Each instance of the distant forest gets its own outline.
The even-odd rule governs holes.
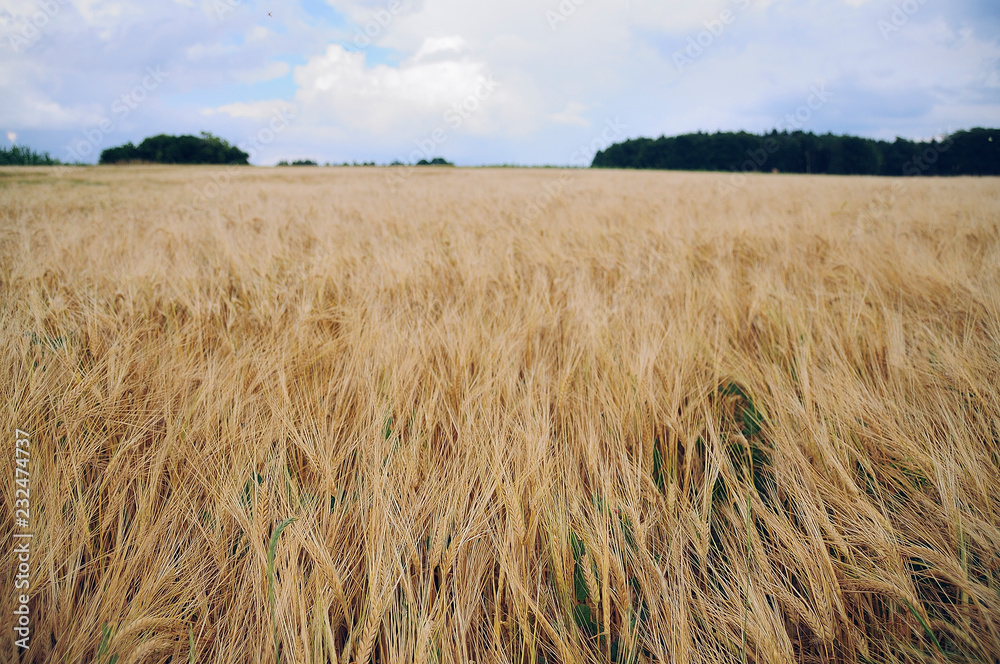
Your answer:
[[[595,154],[592,168],[614,168],[715,171],[770,172],[776,169],[780,172],[796,173],[916,176],[1000,175],[1000,129],[975,128],[952,133],[940,141],[916,142],[898,138],[892,142],[831,134],[817,135],[810,132],[776,132],[760,135],[745,132],[701,133],[654,139],[638,138],[613,145]]]
[[[190,135],[172,136],[163,134],[146,138],[137,147],[130,142],[122,146],[106,149],[101,154],[99,163],[106,164],[137,162],[145,162],[169,164],[248,164],[249,154],[223,140],[206,132],[202,132],[200,137]]]
[[[13,165],[22,166],[50,166],[59,164],[58,160],[50,157],[48,153],[37,153],[30,148],[14,145],[9,148],[0,147],[0,166],[9,166]]]

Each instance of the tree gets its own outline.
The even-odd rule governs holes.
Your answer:
[[[808,132],[772,132],[759,135],[742,132],[699,133],[668,137],[632,139],[612,145],[596,154],[592,163],[593,168],[619,168],[764,172],[777,169],[783,172],[803,173],[872,175],[1000,175],[1000,130],[977,128],[954,133],[943,141],[913,142],[898,137],[893,143],[854,136],[818,135]]]
[[[60,164],[59,160],[50,157],[48,153],[38,153],[29,148],[14,145],[9,148],[0,148],[0,165],[5,166],[21,165],[34,166],[41,165],[48,166]]]
[[[454,164],[440,157],[436,157],[429,161],[422,159],[416,164],[419,166],[454,166]]]
[[[100,164],[109,164],[135,162],[145,162],[171,164],[247,164],[249,155],[226,141],[207,132],[202,132],[200,137],[189,135],[173,136],[162,134],[146,138],[137,147],[130,142],[122,146],[105,150],[101,153]]]

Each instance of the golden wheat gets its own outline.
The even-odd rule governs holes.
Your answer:
[[[5,478],[15,477],[15,428],[31,433],[31,647],[20,651],[12,627],[18,559],[9,536],[0,560],[9,589],[0,602],[0,661],[83,662],[116,655],[119,662],[273,662],[276,636],[283,662],[998,662],[1000,656],[1000,183],[995,179],[886,179],[758,176],[738,190],[724,174],[421,168],[388,181],[384,169],[147,168],[0,169],[0,303]],[[15,483],[4,480],[4,533],[14,533]],[[277,526],[295,516],[276,542],[272,619],[267,549]]]

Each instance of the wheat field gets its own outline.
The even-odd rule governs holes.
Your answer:
[[[0,296],[4,496],[0,660],[12,662],[138,662],[538,663],[999,662],[1000,658],[1000,182],[996,179],[887,179],[765,175],[734,187],[729,175],[575,170],[320,168],[314,169],[96,168],[0,170]],[[18,428],[30,437],[30,648],[15,646],[15,439]]]

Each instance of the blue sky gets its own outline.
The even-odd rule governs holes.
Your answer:
[[[440,155],[461,164],[586,164],[597,149],[626,138],[697,131],[793,129],[856,134],[880,138],[926,138],[973,126],[1000,126],[1000,6],[993,0],[509,0],[490,2],[439,0],[0,0],[0,146],[15,141],[65,160],[95,161],[101,150],[158,133],[215,133],[251,152],[253,164],[308,158],[322,162],[411,160]]]

